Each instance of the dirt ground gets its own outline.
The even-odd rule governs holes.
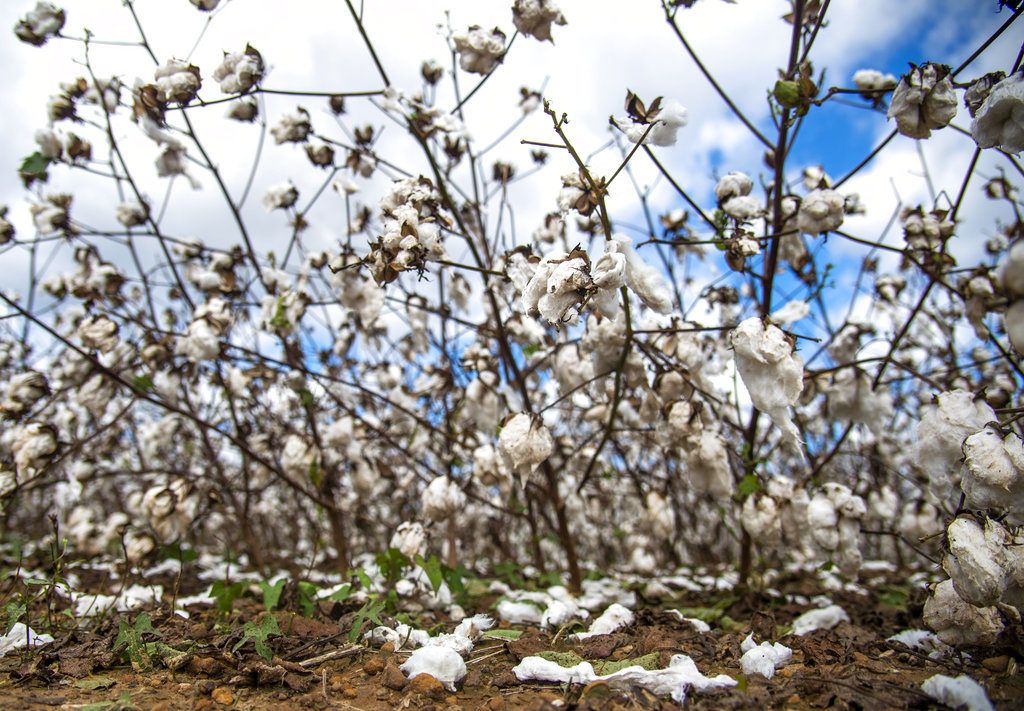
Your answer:
[[[686,709],[860,709],[941,708],[919,689],[922,681],[935,674],[967,674],[981,683],[998,709],[1024,708],[1024,676],[1019,671],[1022,646],[1015,630],[995,648],[936,660],[885,638],[907,628],[919,628],[924,592],[893,581],[874,586],[869,594],[830,592],[829,597],[847,611],[851,621],[801,637],[786,634],[793,619],[810,607],[805,598],[823,592],[797,580],[776,588],[800,596],[797,602],[783,594],[681,593],[668,601],[638,600],[635,623],[618,633],[569,642],[567,631],[517,626],[519,639],[481,639],[467,659],[468,675],[453,693],[428,676],[407,681],[398,667],[409,653],[351,645],[348,638],[360,606],[352,602],[321,602],[310,617],[291,611],[266,612],[256,595],[239,596],[229,615],[208,604],[192,606],[188,621],[155,608],[147,612],[153,627],[138,624],[140,610],[107,616],[84,626],[70,622],[53,643],[29,652],[12,652],[0,660],[0,709],[85,709],[89,711],[140,709],[351,709],[367,711],[398,709],[675,709],[679,705],[639,689],[613,689],[601,680],[584,687],[518,682],[511,670],[523,657],[542,652],[573,653],[596,664],[641,658],[661,669],[675,653],[690,655],[703,675],[728,674],[740,682],[730,690],[688,695]],[[745,679],[740,670],[740,643],[752,630],[756,640],[780,641],[793,649],[793,659],[770,680],[757,675]],[[282,634],[268,637],[261,657],[245,627],[259,628],[270,613]],[[434,612],[408,618],[421,629],[450,632],[455,623]],[[711,632],[700,632],[667,609],[703,616],[711,623]],[[488,612],[496,598],[480,596],[467,612]],[[48,614],[61,618],[59,604],[53,603]],[[289,608],[287,590],[280,607]]]

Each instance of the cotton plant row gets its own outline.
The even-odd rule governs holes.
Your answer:
[[[929,623],[950,644],[992,643],[1010,607],[1020,608],[1019,529],[1024,510],[1019,408],[1024,319],[1024,257],[1020,221],[997,225],[978,264],[956,265],[957,208],[906,204],[897,217],[899,265],[879,260],[872,235],[846,234],[869,206],[819,165],[796,166],[769,149],[763,172],[726,169],[707,196],[684,194],[691,208],[656,214],[637,196],[652,229],[636,230],[630,215],[610,212],[605,197],[630,189],[624,175],[649,156],[667,161],[687,144],[688,114],[680,100],[626,95],[624,114],[609,118],[619,171],[603,175],[558,108],[526,86],[509,105],[510,123],[536,116],[551,152],[534,152],[534,165],[557,174],[541,225],[515,224],[505,188],[529,175],[505,159],[484,163],[462,112],[445,98],[446,79],[481,81],[502,69],[513,32],[471,25],[451,31],[452,68],[424,60],[421,88],[393,86],[384,73],[371,96],[324,93],[284,107],[270,86],[272,60],[241,38],[214,68],[163,56],[136,77],[83,76],[60,82],[21,174],[31,194],[29,230],[0,210],[0,257],[29,250],[43,268],[5,297],[0,334],[0,492],[13,525],[31,529],[48,508],[81,554],[123,551],[134,565],[174,542],[239,548],[256,568],[307,555],[345,568],[358,553],[397,548],[410,559],[433,552],[485,568],[509,561],[566,573],[575,592],[587,567],[653,577],[682,565],[741,561],[736,581],[749,582],[754,554],[777,568],[830,563],[854,580],[866,558],[923,562],[917,551],[937,553],[950,580],[937,586],[928,608]],[[808,64],[788,67],[768,99],[781,130],[837,93],[852,93],[903,136],[922,140],[966,117],[978,149],[1013,154],[1022,150],[1020,70],[967,79],[929,61],[898,77],[865,68],[826,94]],[[266,140],[270,156],[303,155],[322,188],[311,196],[298,175],[275,175],[261,201],[282,232],[252,241],[249,209],[224,187],[215,152],[199,140],[187,118],[202,112]],[[170,233],[153,195],[175,181],[218,194],[240,229],[232,243]],[[572,24],[549,0],[516,0],[510,25],[528,41],[553,41]],[[824,258],[835,239],[863,245],[859,294],[830,287]],[[63,34],[66,12],[42,1],[14,29],[19,38],[35,47]],[[75,203],[76,181],[110,181],[112,175],[125,199],[107,210],[107,228],[93,228],[95,207]],[[505,601],[540,625],[578,614],[573,598]],[[1004,174],[967,183],[994,207],[1019,211],[1017,188]],[[313,249],[311,204],[328,205],[336,238]],[[129,134],[152,163],[153,182],[119,156]],[[392,154],[380,130],[396,124],[408,142]],[[359,123],[345,109],[357,101],[376,111],[376,123]],[[808,17],[795,40],[810,53],[815,19]],[[70,246],[71,262],[42,258],[58,246]],[[218,4],[194,2],[192,12],[216,12]],[[832,303],[852,304],[837,321]]]

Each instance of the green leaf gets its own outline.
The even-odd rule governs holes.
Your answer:
[[[573,667],[585,660],[580,655],[572,651],[567,652],[547,651],[541,651],[537,655],[544,659],[555,663],[563,667]]]
[[[659,656],[657,652],[653,652],[639,657],[614,661],[595,662],[594,666],[596,673],[602,676],[614,673],[631,666],[640,666],[646,670],[653,670],[658,668],[658,660]]]
[[[328,599],[335,602],[343,602],[350,597],[352,591],[352,587],[350,584],[346,584],[330,595]]]
[[[384,597],[370,598],[356,613],[348,637],[349,642],[354,644],[358,639],[363,627],[368,620],[378,625],[383,624],[378,615],[385,609],[387,603]]]
[[[361,585],[363,590],[368,592],[372,585],[372,581],[368,574],[362,569],[357,569],[355,574]]]
[[[13,627],[27,612],[27,607],[22,601],[11,601],[5,606],[6,618],[6,625],[5,634],[10,632]]]
[[[273,651],[267,643],[267,639],[272,636],[281,636],[280,628],[275,617],[270,614],[266,614],[258,625],[251,621],[245,623],[243,627],[243,636],[232,649],[232,652],[236,651],[244,645],[247,641],[252,640],[257,653],[267,661],[271,661],[273,657]]]
[[[319,587],[310,582],[304,581],[298,581],[296,588],[298,603],[305,617],[312,617],[316,609],[317,596],[319,592]]]
[[[319,488],[323,478],[321,469],[318,461],[315,459],[310,462],[308,469],[308,473],[310,480],[315,487]]]
[[[761,484],[756,474],[747,474],[739,483],[737,487],[737,496],[742,501],[749,497],[749,496],[762,490]]]
[[[37,151],[24,158],[19,168],[19,172],[26,186],[30,185],[33,181],[38,180],[46,182],[48,178],[47,170],[52,161]]]
[[[199,555],[194,549],[189,549],[184,547],[178,543],[170,545],[162,545],[160,548],[160,555],[166,560],[177,560],[183,563],[192,562],[198,559]]]
[[[273,584],[263,581],[259,583],[263,596],[263,606],[268,611],[272,611],[278,604],[286,582],[285,578],[280,578],[277,582]]]
[[[416,563],[424,570],[435,593],[439,590],[441,585],[444,580],[444,574],[442,568],[442,564],[438,556],[432,554],[429,558],[425,558],[421,555],[416,555]]]
[[[234,601],[244,593],[245,586],[243,582],[228,583],[218,580],[213,583],[210,591],[210,595],[215,598],[217,607],[220,611],[227,614],[232,611]]]
[[[411,566],[413,562],[398,549],[392,547],[381,553],[376,556],[375,560],[379,569],[385,580],[392,584],[396,582],[401,578],[403,570]]]
[[[144,374],[142,375],[133,376],[132,385],[137,392],[144,393],[152,391],[155,387],[152,378],[149,376]]]
[[[109,688],[116,684],[116,680],[110,677],[104,676],[93,676],[79,681],[74,684],[77,688],[89,690],[100,690]]]
[[[520,638],[523,633],[521,630],[505,629],[493,629],[482,632],[482,638],[505,641],[514,641]]]

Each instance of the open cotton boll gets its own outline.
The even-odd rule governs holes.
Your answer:
[[[994,711],[994,707],[988,698],[984,688],[978,682],[966,675],[951,677],[945,675],[937,674],[924,681],[920,686],[923,691],[937,701],[952,708],[962,708],[966,707],[967,711]]]
[[[423,492],[421,499],[423,515],[435,521],[443,521],[465,508],[466,497],[456,482],[443,475],[433,479]]]
[[[741,658],[741,668],[746,677],[755,674],[760,674],[769,679],[773,677],[776,670],[788,663],[792,656],[792,650],[788,647],[779,643],[770,643],[766,641],[759,644],[754,643],[752,632],[741,644],[741,650],[744,654]]]
[[[898,642],[918,651],[927,653],[930,658],[940,658],[952,653],[952,648],[940,640],[933,632],[917,629],[907,629],[886,639],[891,642]]]
[[[587,612],[582,610],[572,600],[554,600],[547,607],[541,615],[540,626],[544,629],[556,628],[561,626],[574,619],[588,616]]]
[[[1018,71],[1005,78],[994,86],[974,116],[971,127],[971,134],[980,148],[989,148],[996,147],[1009,153],[1020,153],[1024,148],[1024,72]]]
[[[962,390],[939,393],[935,404],[925,407],[917,428],[917,439],[913,459],[918,468],[927,475],[931,492],[941,501],[949,499],[957,483],[954,479],[960,471],[960,463],[963,456],[962,446],[966,438],[984,428],[987,422],[999,420],[992,408],[982,400],[976,401],[971,393]]]
[[[662,314],[669,314],[672,310],[672,294],[665,279],[659,270],[647,264],[636,252],[632,247],[632,239],[626,235],[618,234],[613,236],[612,241],[608,246],[609,250],[614,249],[625,256],[626,262],[625,276],[628,288],[634,292],[648,308]]]
[[[845,201],[844,197],[835,191],[827,189],[815,189],[804,198],[800,205],[797,216],[798,228],[802,233],[814,235],[837,229],[843,223]]]
[[[492,617],[485,614],[478,614],[471,617],[463,619],[455,629],[453,635],[464,637],[472,641],[476,641],[484,631],[491,629],[495,623]]]
[[[797,402],[803,386],[803,363],[801,358],[793,352],[793,346],[784,333],[774,325],[766,326],[760,318],[754,317],[741,322],[730,334],[730,342],[733,348],[736,367],[755,407],[769,415],[775,425],[781,429],[784,441],[795,451],[799,452],[799,434],[790,412],[790,407]]]
[[[715,189],[716,197],[720,205],[732,198],[745,196],[750,194],[753,188],[753,182],[751,178],[745,174],[737,171],[732,171],[721,178],[716,185]]]
[[[1012,432],[1003,437],[997,430],[987,428],[968,437],[964,442],[963,449],[965,457],[962,469],[961,487],[964,492],[968,508],[975,510],[991,509],[1009,512],[1011,520],[1018,521],[1024,520],[1024,444],[1019,436]]]
[[[613,603],[597,618],[592,622],[587,632],[578,633],[571,636],[575,639],[585,639],[599,635],[610,634],[634,622],[635,616],[631,610],[617,603]]]
[[[5,656],[10,652],[27,646],[31,648],[51,643],[55,640],[50,634],[38,634],[23,623],[17,621],[7,633],[0,638],[0,657]]]
[[[949,550],[943,560],[943,568],[950,577],[957,594],[964,600],[978,607],[993,605],[999,601],[1007,583],[1005,575],[1006,563],[1003,547],[1006,542],[1006,533],[1000,524],[990,520],[985,522],[984,528],[972,517],[960,517],[953,521],[947,529],[947,539]]]
[[[515,415],[504,424],[499,435],[499,449],[507,459],[524,486],[531,473],[553,453],[554,443],[550,432],[540,419],[529,413],[520,413]]]
[[[1004,254],[1000,260],[996,274],[997,281],[1006,297],[1012,301],[1019,299],[1024,299],[1024,239],[1014,243]]]
[[[667,668],[655,670],[645,670],[639,665],[629,667],[605,676],[598,676],[589,662],[583,662],[571,667],[565,667],[538,656],[525,657],[512,671],[520,682],[535,681],[577,684],[581,685],[600,680],[615,688],[627,688],[640,687],[657,696],[670,696],[678,703],[682,703],[691,689],[699,692],[735,686],[737,682],[729,676],[722,674],[712,677],[707,677],[700,673],[692,659],[685,655],[679,654],[672,657]]]
[[[804,636],[820,629],[831,629],[835,627],[841,622],[849,622],[849,616],[839,605],[833,605],[805,612],[794,620],[792,627],[792,634],[799,636]]]
[[[810,312],[810,305],[804,301],[795,299],[788,302],[781,308],[772,313],[770,318],[773,322],[783,325],[788,325],[796,322],[806,317]]]
[[[542,620],[541,610],[533,604],[526,602],[520,602],[509,600],[502,600],[498,605],[496,609],[498,615],[502,620],[512,624],[539,624]]]
[[[938,584],[924,606],[923,617],[925,624],[933,630],[942,642],[955,647],[988,645],[993,643],[1004,626],[996,607],[977,607],[963,600],[957,593],[950,579]]]
[[[1010,305],[1004,315],[1004,324],[1006,332],[1014,348],[1018,354],[1024,353],[1024,298]]]
[[[450,691],[454,691],[456,683],[464,678],[467,672],[467,668],[465,662],[459,653],[446,646],[425,646],[414,651],[406,662],[399,667],[410,680],[420,674],[429,674],[439,681]]]

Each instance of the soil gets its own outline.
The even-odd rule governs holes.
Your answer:
[[[467,659],[468,674],[453,693],[427,675],[408,681],[397,667],[409,653],[349,644],[349,633],[360,606],[352,602],[322,602],[309,618],[294,611],[265,612],[256,595],[237,598],[229,615],[208,604],[190,606],[190,619],[167,615],[167,607],[147,611],[153,628],[138,635],[150,658],[131,664],[126,644],[117,645],[119,634],[136,624],[141,610],[94,619],[88,626],[78,625],[51,599],[56,642],[28,652],[13,652],[0,659],[0,709],[84,709],[92,711],[195,709],[341,709],[371,711],[398,709],[530,709],[676,709],[679,705],[640,689],[616,690],[599,681],[584,687],[519,682],[511,671],[521,658],[543,651],[573,652],[594,663],[657,655],[658,668],[666,666],[673,653],[690,655],[704,675],[727,674],[741,682],[730,690],[688,695],[686,709],[859,709],[942,708],[920,690],[920,683],[934,674],[967,674],[981,683],[998,709],[1024,708],[1024,676],[1018,671],[1022,659],[1020,639],[1002,639],[998,647],[936,660],[885,638],[907,628],[923,628],[920,616],[925,591],[902,585],[895,576],[872,587],[868,593],[826,593],[849,614],[851,621],[801,637],[785,634],[794,617],[813,607],[807,598],[824,592],[798,579],[775,588],[798,598],[760,593],[682,593],[668,601],[638,600],[635,624],[615,634],[569,642],[568,629],[546,631],[517,625],[522,634],[517,640],[481,639]],[[740,642],[753,630],[756,640],[780,641],[793,649],[793,659],[770,680],[757,675],[745,679],[740,670]],[[253,640],[244,638],[245,623],[261,627],[267,614],[273,614],[282,635],[268,637],[265,657],[258,654]],[[666,610],[697,607],[713,619],[711,632],[702,633]],[[455,623],[438,613],[421,613],[408,619],[421,629],[451,631]],[[467,600],[467,612],[488,612],[495,596]],[[36,631],[45,631],[45,609],[29,610],[28,619]],[[204,587],[197,581],[177,582],[182,589]]]

